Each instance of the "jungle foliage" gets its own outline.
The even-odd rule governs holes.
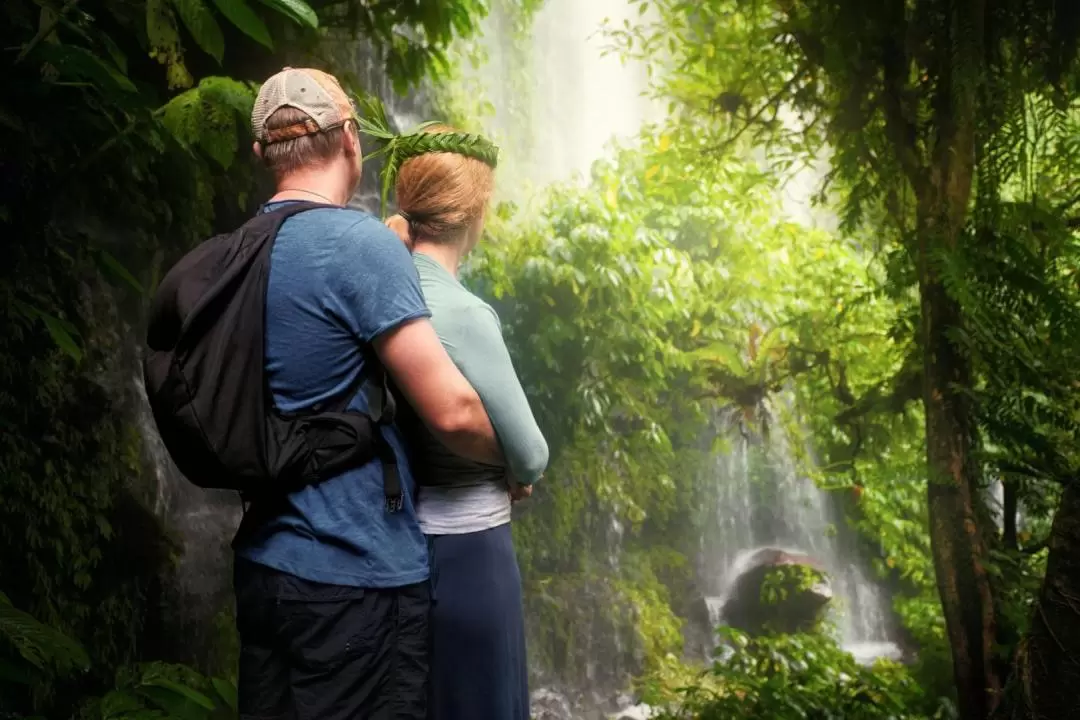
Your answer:
[[[963,719],[1071,717],[1080,637],[1079,598],[1080,490],[1076,485],[1078,309],[1076,40],[1080,19],[1070,4],[1053,0],[890,0],[881,4],[804,0],[647,0],[637,23],[610,30],[616,49],[650,62],[656,97],[669,105],[668,119],[596,165],[586,184],[554,187],[524,213],[505,205],[490,222],[488,241],[471,261],[467,281],[497,305],[513,356],[553,451],[550,471],[515,525],[534,654],[543,676],[605,686],[638,678],[646,699],[671,702],[671,717],[779,717],[946,717],[952,696]],[[128,371],[147,290],[177,253],[248,214],[265,190],[246,155],[253,83],[287,62],[335,65],[327,47],[355,36],[400,90],[428,76],[445,88],[437,97],[465,126],[482,123],[483,101],[465,100],[455,39],[473,34],[489,5],[481,0],[401,2],[270,0],[13,0],[4,4],[0,155],[0,549],[0,669],[0,711],[56,717],[230,717],[230,680],[157,662],[158,577],[178,551],[158,520],[133,397]],[[715,480],[707,463],[740,431],[786,437],[804,472],[830,493],[895,598],[895,610],[920,660],[912,667],[860,668],[827,634],[750,638],[729,632],[726,652],[702,674],[677,660],[688,640],[697,554]],[[778,197],[792,169],[828,158],[820,200],[842,216],[838,226],[812,227],[790,216]],[[522,57],[529,16],[539,3],[500,1]]]

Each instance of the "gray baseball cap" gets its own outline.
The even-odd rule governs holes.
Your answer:
[[[287,67],[265,81],[259,90],[252,112],[252,128],[256,140],[263,146],[315,133],[327,131],[341,126],[355,115],[353,106],[337,79],[318,69]],[[308,119],[286,127],[267,130],[266,121],[275,112],[284,107],[292,107],[308,115]]]

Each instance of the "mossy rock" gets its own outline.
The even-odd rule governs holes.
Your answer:
[[[745,570],[735,580],[722,611],[726,624],[753,635],[771,632],[787,634],[812,631],[820,626],[833,595],[828,576],[816,561],[804,554],[773,548],[764,548],[756,553]]]

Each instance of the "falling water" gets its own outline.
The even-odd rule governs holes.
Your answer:
[[[524,52],[516,54],[507,45],[515,42],[497,8],[482,28],[481,45],[490,59],[474,72],[485,95],[494,104],[494,116],[485,120],[485,129],[507,150],[514,167],[513,173],[499,172],[503,192],[517,202],[533,190],[553,183],[587,179],[591,165],[604,154],[611,141],[633,139],[645,123],[659,118],[659,105],[645,97],[648,81],[644,64],[623,61],[610,51],[611,41],[604,32],[606,27],[624,27],[624,23],[641,21],[637,9],[626,0],[548,0],[533,18],[529,36],[522,41]],[[520,108],[514,114],[506,108]]]
[[[542,184],[562,180],[576,174],[586,175],[592,163],[599,158],[610,140],[632,137],[655,110],[643,95],[647,87],[645,68],[639,64],[622,62],[617,55],[603,53],[609,43],[602,31],[605,22],[618,28],[626,21],[638,21],[637,10],[625,0],[549,0],[535,18],[533,32],[533,57],[536,64],[531,75],[535,80],[532,110],[538,141],[534,146],[532,161],[536,181]]]
[[[740,576],[759,549],[769,547],[812,558],[829,574],[833,593],[833,615],[843,643],[857,657],[867,660],[884,655],[895,656],[898,650],[891,640],[888,600],[878,583],[871,580],[859,553],[842,541],[837,526],[843,520],[825,493],[799,471],[791,448],[767,401],[761,409],[771,430],[766,438],[754,433],[730,411],[718,419],[717,429],[731,444],[727,452],[716,455],[707,469],[714,492],[711,509],[715,521],[704,524],[699,572],[713,626],[724,622],[722,609]]]

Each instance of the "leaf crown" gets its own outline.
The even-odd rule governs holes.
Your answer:
[[[360,103],[365,111],[364,116],[357,116],[356,121],[361,132],[384,141],[384,146],[377,151],[368,155],[368,159],[385,154],[386,160],[382,175],[382,191],[381,200],[384,213],[390,189],[394,184],[401,166],[409,158],[424,154],[445,152],[458,154],[477,159],[494,169],[498,162],[499,148],[492,142],[479,134],[456,131],[435,133],[423,131],[439,122],[435,121],[424,122],[407,134],[397,134],[390,130],[384,109],[379,99],[369,96]]]

